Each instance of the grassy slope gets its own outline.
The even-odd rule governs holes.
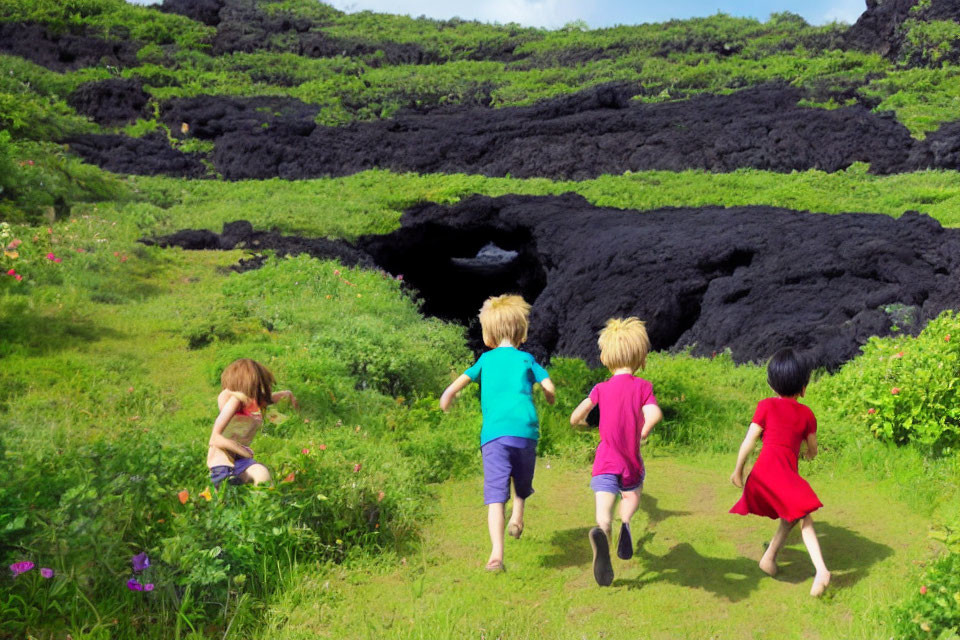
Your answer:
[[[262,638],[431,638],[476,637],[520,639],[535,638],[884,638],[885,613],[914,579],[916,561],[930,556],[935,547],[924,535],[927,519],[897,502],[892,483],[877,483],[858,473],[822,470],[809,478],[826,506],[817,516],[816,526],[834,583],[822,602],[807,595],[813,571],[797,531],[793,533],[781,557],[781,573],[774,581],[755,566],[776,524],[759,517],[739,518],[726,513],[739,494],[726,480],[733,457],[653,457],[648,460],[647,492],[633,527],[640,548],[633,561],[615,561],[616,578],[611,589],[597,588],[590,569],[591,554],[585,533],[592,524],[592,497],[586,485],[590,470],[548,458],[538,463],[536,496],[530,500],[524,538],[507,542],[505,575],[487,575],[481,570],[488,548],[479,478],[447,484],[441,489],[436,518],[427,525],[422,546],[393,568],[332,570],[309,576],[270,607],[273,624],[262,633]]]

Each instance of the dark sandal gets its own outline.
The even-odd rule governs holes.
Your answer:
[[[607,538],[603,531],[598,527],[593,527],[588,534],[593,552],[593,562],[594,576],[598,585],[603,586],[611,586],[614,577],[614,574],[609,551],[609,547]]]
[[[620,559],[627,560],[631,559],[634,553],[632,537],[629,526],[625,523],[622,523],[618,541],[617,554]]]

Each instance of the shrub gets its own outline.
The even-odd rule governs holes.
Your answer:
[[[931,638],[943,640],[951,640],[960,636],[960,552],[956,550],[936,561],[926,572],[919,583],[911,586],[910,590],[913,594],[893,612],[894,626],[894,637],[904,640],[925,640]]]
[[[844,366],[836,375],[824,380],[824,391],[836,398],[838,409],[856,424],[864,425],[877,439],[898,444],[913,443],[936,455],[949,454],[960,442],[960,387],[957,383],[960,372],[960,318],[950,310],[933,320],[917,337],[904,335],[871,339],[863,348],[862,356]]]

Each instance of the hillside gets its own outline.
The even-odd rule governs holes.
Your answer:
[[[676,628],[630,617],[625,628],[649,634],[750,636],[763,628],[822,636],[839,624],[853,637],[949,637],[960,629],[957,573],[960,317],[960,5],[946,0],[870,0],[857,24],[814,26],[787,12],[761,20],[724,16],[590,30],[577,23],[555,30],[338,10],[315,0],[169,0],[150,8],[115,0],[0,0],[0,457],[8,463],[0,487],[0,560],[37,566],[0,577],[0,638],[432,637],[446,610],[458,618],[443,634],[495,637],[613,637],[583,561],[589,494],[584,490],[597,435],[568,428],[568,413],[607,372],[597,368],[596,332],[611,315],[637,315],[647,321],[654,349],[648,370],[666,417],[643,454],[654,461],[642,520],[651,537],[614,591],[618,603],[648,589],[654,602],[701,608],[724,624],[697,617]],[[438,410],[437,395],[482,349],[475,313],[488,294],[520,291],[533,305],[528,346],[561,389],[556,408],[538,401],[543,504],[530,503],[538,550],[514,546],[522,585],[511,604],[547,600],[548,625],[479,607],[502,586],[491,575],[464,591],[483,549],[476,442],[480,415],[476,388],[467,389],[450,415]],[[823,550],[837,570],[836,597],[801,604],[806,564],[794,561],[785,580],[759,584],[751,571],[767,523],[750,523],[750,543],[741,541],[721,486],[756,402],[767,395],[763,363],[779,346],[796,346],[817,368],[807,396],[819,420],[823,454],[800,470],[825,497]],[[269,488],[231,487],[211,494],[204,459],[222,368],[239,356],[262,360],[299,397],[301,410],[280,403],[253,445],[277,481]],[[748,607],[769,595],[797,605],[775,617],[751,620]],[[884,502],[909,531],[868,525],[885,514]],[[723,576],[690,578],[700,564]],[[152,564],[138,570],[130,559],[143,552]]]

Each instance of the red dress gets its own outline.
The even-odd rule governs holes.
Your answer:
[[[816,432],[817,424],[813,412],[795,399],[778,397],[761,400],[752,421],[763,429],[761,452],[745,483],[743,495],[729,512],[743,515],[752,514],[792,521],[800,519],[823,506],[811,487],[798,473],[798,459],[801,443],[810,434]]]

